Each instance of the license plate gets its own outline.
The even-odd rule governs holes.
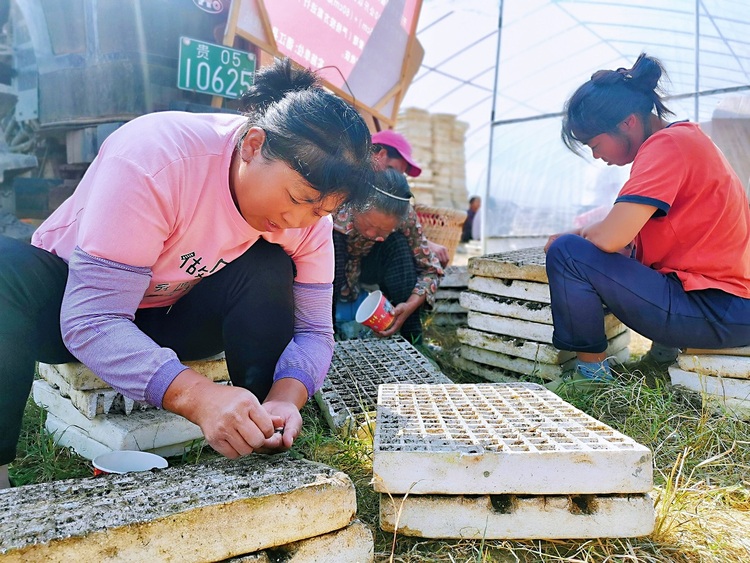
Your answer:
[[[198,92],[230,98],[237,98],[253,84],[256,63],[255,54],[185,37],[180,37],[178,76],[178,88]]]

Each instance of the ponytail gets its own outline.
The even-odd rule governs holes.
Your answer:
[[[565,104],[561,138],[568,148],[574,152],[578,153],[582,144],[599,134],[608,133],[613,134],[617,132],[619,123],[629,115],[635,114],[645,121],[653,113],[661,119],[672,112],[664,104],[662,98],[663,91],[660,85],[660,79],[667,74],[659,60],[641,53],[631,69],[619,68],[615,70],[599,70],[592,75],[590,80],[578,88]]]
[[[319,192],[321,199],[333,194],[340,196],[345,201],[359,201],[366,196],[367,190],[364,177],[371,168],[371,137],[365,121],[351,105],[323,88],[312,71],[294,66],[289,59],[280,59],[256,73],[254,85],[241,97],[241,107],[248,119],[239,137],[238,147],[247,131],[252,127],[262,128],[267,136],[260,152],[265,159],[281,161],[303,176],[310,186]]]
[[[295,69],[289,58],[280,61],[276,64],[261,68],[256,74],[253,87],[241,95],[240,102],[240,107],[243,112],[250,114],[255,112],[261,114],[266,111],[271,104],[279,102],[289,93],[307,90],[320,89],[316,76],[310,71],[306,69]]]

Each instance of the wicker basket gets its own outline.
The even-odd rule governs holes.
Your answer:
[[[440,244],[446,247],[449,255],[449,264],[452,263],[456,249],[461,238],[463,224],[467,216],[466,212],[444,207],[433,207],[420,204],[415,204],[415,208],[419,221],[421,224],[426,238],[432,242]]]

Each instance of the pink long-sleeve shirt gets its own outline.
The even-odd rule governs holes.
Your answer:
[[[126,124],[107,139],[76,190],[35,232],[31,243],[63,258],[69,265],[69,280],[62,306],[61,325],[64,341],[73,354],[113,387],[133,398],[159,406],[170,382],[185,368],[173,351],[158,346],[132,323],[137,308],[170,306],[202,279],[216,272],[243,253],[261,237],[284,248],[295,262],[295,336],[277,364],[274,380],[290,376],[303,382],[311,395],[321,386],[332,357],[331,295],[333,264],[330,218],[324,218],[308,228],[259,233],[245,222],[234,204],[229,187],[229,171],[232,154],[245,118],[239,115],[164,112],[144,115]]]

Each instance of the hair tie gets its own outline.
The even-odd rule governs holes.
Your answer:
[[[626,69],[621,67],[622,68],[618,68],[616,72],[618,72],[622,77],[624,81],[627,81],[632,79],[633,77],[631,73],[630,69]]]
[[[381,189],[370,183],[369,185],[374,189],[379,192],[389,197],[400,201],[404,201],[409,202],[413,196],[410,192],[407,192],[409,196],[409,197],[404,198],[404,197],[397,196]]]

